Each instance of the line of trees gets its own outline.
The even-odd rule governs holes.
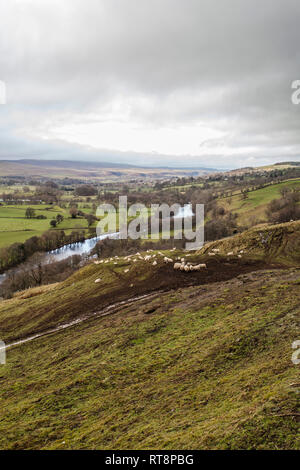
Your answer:
[[[300,220],[300,192],[296,189],[282,188],[281,193],[281,198],[272,200],[268,205],[266,212],[269,222],[274,223],[281,223],[288,222],[292,220]]]
[[[56,282],[60,282],[64,280],[77,270],[81,266],[83,261],[81,255],[74,255],[66,259],[47,264],[43,264],[43,254],[39,253],[35,253],[29,260],[22,264],[17,268],[10,270],[0,287],[0,295],[5,298],[11,298],[16,291],[21,291],[30,288]]]
[[[65,232],[61,230],[55,231],[47,231],[41,237],[35,236],[30,238],[23,243],[15,243],[10,246],[0,250],[0,272],[3,272],[22,263],[35,253],[38,252],[46,252],[55,250],[65,245],[81,242],[85,240],[85,231],[74,231],[69,235],[65,234]]]

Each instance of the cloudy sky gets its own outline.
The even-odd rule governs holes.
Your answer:
[[[300,160],[300,105],[291,104],[292,82],[300,77],[300,0],[8,0],[0,0],[0,79],[6,84],[7,104],[0,106],[0,159],[37,158],[94,159],[143,165],[194,166],[225,168],[259,165],[286,160]]]

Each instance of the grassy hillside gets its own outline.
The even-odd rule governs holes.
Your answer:
[[[109,258],[102,264],[91,263],[77,272],[62,283],[40,295],[36,296],[36,292],[27,291],[21,300],[17,294],[13,300],[3,301],[0,305],[0,338],[7,342],[28,336],[82,316],[92,314],[116,302],[157,291],[163,291],[187,286],[200,285],[229,280],[241,274],[268,268],[296,266],[300,265],[300,222],[296,222],[272,226],[266,225],[254,228],[238,235],[205,245],[200,251],[187,253],[183,251],[151,252],[152,258],[147,262],[135,255],[129,259],[123,258]],[[163,260],[164,254],[175,260],[184,257],[187,262],[206,263],[207,269],[187,273],[173,270],[173,264],[165,264]],[[221,251],[215,256],[211,257],[209,253],[216,248]],[[101,283],[95,284],[96,279],[101,279]],[[153,265],[154,260],[157,264]]]
[[[299,396],[296,387],[298,368],[291,361],[291,344],[300,335],[295,323],[299,315],[300,272],[292,269],[285,272],[271,271],[242,276],[233,281],[181,289],[123,307],[107,318],[95,318],[52,336],[42,338],[8,351],[8,364],[0,369],[1,390],[0,427],[0,447],[8,449],[115,449],[195,449],[261,449],[300,449],[297,434],[297,409]],[[285,302],[280,302],[284,294]]]
[[[293,188],[300,190],[300,179],[292,179],[287,181],[271,185],[264,188],[249,192],[247,199],[243,199],[243,197],[240,193],[232,195],[232,196],[218,201],[218,205],[226,208],[226,209],[238,214],[238,223],[243,226],[247,226],[251,220],[255,223],[266,222],[266,216],[265,212],[268,204],[274,199],[277,199],[281,197],[280,191],[284,188],[292,189]]]
[[[259,246],[259,229],[209,245],[201,252],[185,258],[191,261],[205,261],[208,269],[192,273],[176,272],[156,253],[157,265],[141,260],[114,259],[99,265],[91,264],[62,283],[26,291],[0,304],[0,338],[9,342],[57,327],[62,330],[7,349],[7,366],[0,366],[0,448],[11,449],[162,449],[300,449],[298,425],[299,411],[299,367],[291,363],[292,343],[299,338],[300,296],[299,223],[265,227],[273,241]],[[217,245],[223,252],[213,257],[207,255]],[[175,258],[184,254],[176,251],[165,253]],[[282,254],[289,253],[287,265],[282,262]],[[68,328],[64,327],[68,321],[79,322]],[[240,259],[237,253],[242,250],[247,252]],[[230,246],[235,255],[225,253]],[[273,245],[272,257],[268,250]]]
[[[228,252],[233,252],[235,256],[242,251],[242,256],[247,258],[264,260],[269,263],[277,262],[288,265],[300,264],[300,221],[296,221],[283,224],[270,225],[268,224],[262,224],[235,236],[206,244],[200,252],[203,256],[215,249],[220,249],[220,256],[226,256]]]

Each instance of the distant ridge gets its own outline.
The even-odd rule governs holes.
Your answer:
[[[89,161],[85,162],[84,161],[62,160],[49,160],[27,159],[21,159],[17,160],[1,160],[2,163],[6,163],[11,164],[11,163],[18,164],[24,164],[37,166],[46,167],[52,166],[62,168],[75,168],[73,167],[82,168],[88,168],[86,167],[95,168],[137,168],[137,166],[128,164],[115,163],[103,162],[93,162]]]
[[[122,163],[101,162],[93,161],[67,160],[49,160],[27,159],[20,159],[16,160],[0,160],[0,163],[34,165],[34,166],[47,167],[52,166],[58,168],[77,168],[81,169],[88,168],[118,168],[131,169],[137,168],[158,169],[191,170],[199,170],[212,172],[223,171],[215,168],[197,167],[160,166],[150,165],[137,165]]]
[[[290,161],[286,162],[279,162],[274,164],[275,166],[284,165],[299,166],[300,166],[300,162]]]

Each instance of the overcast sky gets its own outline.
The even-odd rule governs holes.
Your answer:
[[[0,105],[0,159],[33,158],[71,158],[144,164],[225,168],[260,165],[285,160],[300,160],[300,107],[291,103],[291,83],[300,77],[300,0],[33,0],[0,0],[0,79],[7,84],[7,105]]]

